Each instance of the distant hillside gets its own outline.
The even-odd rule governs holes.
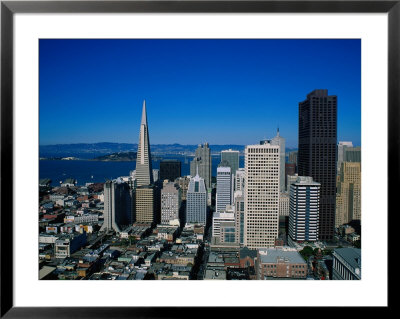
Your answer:
[[[82,159],[97,159],[102,156],[124,152],[133,153],[137,153],[137,144],[121,143],[113,143],[104,142],[100,143],[89,143],[67,144],[45,145],[39,145],[39,157],[44,158],[76,157]],[[199,144],[191,145],[183,145],[174,143],[176,144],[151,144],[151,151],[153,155],[174,155],[178,154],[192,156]],[[217,154],[224,150],[231,149],[240,151],[242,155],[246,146],[242,145],[227,144],[225,145],[210,145],[211,153],[213,154]],[[295,150],[287,148],[286,151]]]
[[[137,144],[121,143],[108,143],[105,142],[101,143],[91,143],[67,144],[45,145],[39,145],[39,157],[45,158],[66,157],[71,156],[86,159],[95,159],[101,156],[122,152],[137,152]],[[176,154],[187,154],[194,153],[198,145],[164,144],[151,144],[151,153],[155,155]],[[235,150],[244,151],[244,145],[210,145],[212,153],[231,148]]]
[[[93,160],[98,161],[136,161],[137,156],[137,152],[120,152],[116,153],[105,155],[100,156],[93,159]]]
[[[102,143],[89,143],[67,144],[43,145],[39,145],[39,156],[47,158],[52,157],[63,157],[72,156],[84,159],[93,159],[100,156],[120,152],[137,152],[137,144],[119,143],[110,143],[104,142]]]

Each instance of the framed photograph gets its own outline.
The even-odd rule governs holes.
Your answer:
[[[105,317],[184,317],[183,307],[289,307],[301,311],[311,307],[389,307],[389,209],[394,197],[394,181],[398,180],[400,77],[400,1],[94,1],[1,1],[1,283],[1,316],[10,317]]]

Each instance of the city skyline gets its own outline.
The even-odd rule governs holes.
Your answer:
[[[136,143],[138,120],[143,100],[147,101],[151,144],[197,144],[205,142],[216,145],[227,144],[249,145],[274,136],[278,127],[289,148],[297,148],[298,118],[298,103],[306,99],[306,95],[314,89],[328,89],[330,94],[338,96],[338,141],[352,141],[355,146],[361,145],[361,49],[360,40],[40,40],[40,145],[107,142],[124,143]],[[60,127],[70,127],[67,135]]]

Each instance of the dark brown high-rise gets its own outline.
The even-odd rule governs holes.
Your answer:
[[[181,162],[178,160],[164,160],[160,162],[160,178],[162,182],[166,179],[167,179],[172,182],[174,182],[176,178],[181,177]]]
[[[299,127],[298,150],[298,172],[299,176],[311,176],[317,182],[321,183],[320,200],[319,227],[319,240],[333,240],[335,223],[336,187],[336,155],[337,133],[337,96],[328,96],[328,89],[321,89],[313,91],[307,95],[307,99],[299,104]]]

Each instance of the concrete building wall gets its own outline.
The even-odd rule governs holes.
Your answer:
[[[279,218],[279,200],[280,178],[280,147],[266,142],[265,144],[255,145],[248,145],[245,149],[245,196],[244,245],[251,249],[262,247],[273,247],[275,240],[278,236]]]

